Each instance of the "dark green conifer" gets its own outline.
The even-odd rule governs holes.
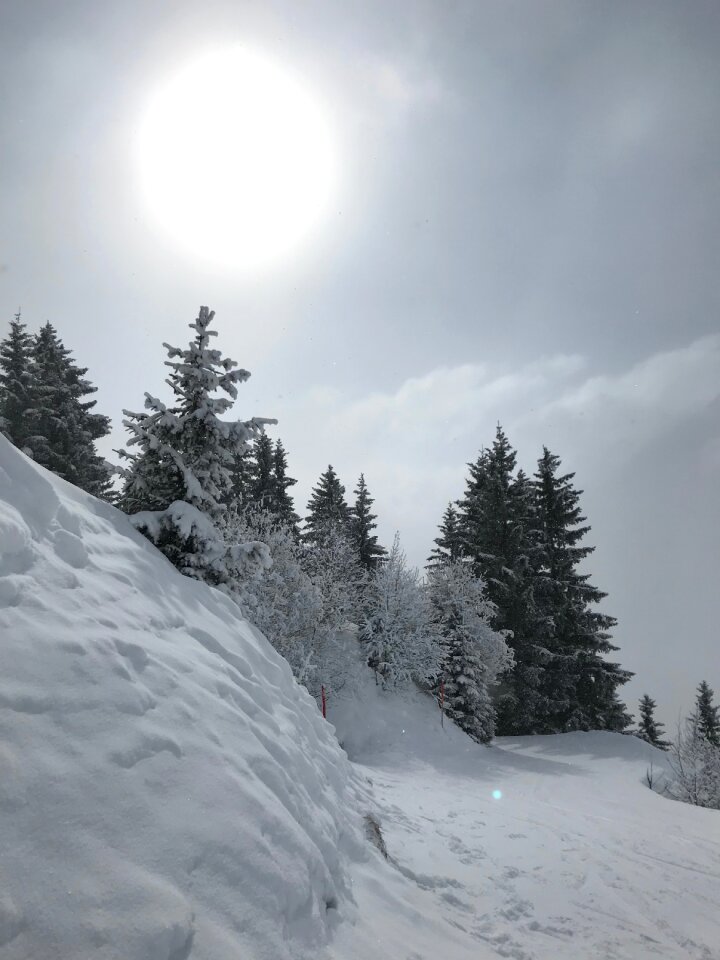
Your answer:
[[[697,687],[696,707],[692,718],[695,724],[698,737],[717,747],[720,747],[720,706],[713,704],[714,692],[704,680]]]
[[[474,574],[484,581],[489,599],[495,606],[494,628],[508,632],[508,641],[515,655],[515,667],[502,684],[498,705],[498,732],[502,734],[534,733],[538,717],[544,712],[542,687],[545,656],[533,593],[533,578],[536,549],[533,533],[533,501],[531,485],[522,471],[515,476],[516,454],[499,425],[491,448],[482,450],[476,462],[469,465],[469,476],[465,495],[459,504],[462,553],[471,564]]]
[[[355,492],[355,502],[350,511],[350,535],[357,550],[358,558],[363,567],[369,571],[373,569],[381,559],[387,555],[386,549],[379,544],[377,535],[372,532],[377,528],[376,515],[370,511],[374,500],[369,494],[363,473],[361,474]]]
[[[428,567],[434,567],[441,564],[454,563],[460,560],[462,555],[462,532],[458,512],[455,505],[449,503],[444,513],[439,529],[439,535],[434,541],[435,546],[428,559]]]
[[[639,702],[640,721],[636,735],[647,742],[663,750],[667,750],[670,746],[670,742],[662,739],[662,735],[664,730],[664,725],[655,719],[654,715],[656,707],[656,703],[649,695],[645,694]]]
[[[22,321],[19,310],[10,324],[10,332],[6,339],[0,343],[0,431],[16,446],[22,449],[26,443],[28,425],[27,414],[29,403],[29,394],[32,382],[32,339],[25,331],[26,326]]]
[[[350,512],[345,499],[345,489],[330,464],[326,471],[321,475],[308,503],[303,538],[309,543],[321,543],[331,534],[349,535]]]
[[[297,535],[300,517],[295,512],[293,499],[288,490],[298,482],[287,474],[287,455],[282,443],[278,438],[273,454],[272,495],[272,511],[283,520],[286,525]]]
[[[580,543],[591,528],[584,523],[579,503],[581,493],[572,486],[573,474],[559,475],[560,459],[544,447],[534,479],[539,564],[536,570],[535,599],[543,628],[547,659],[545,664],[543,686],[546,697],[545,714],[539,728],[541,732],[600,729],[624,730],[631,719],[617,695],[617,688],[629,680],[633,674],[606,660],[604,655],[619,649],[610,643],[610,631],[616,623],[614,618],[596,610],[596,606],[606,595],[591,584],[589,574],[579,572],[579,566],[595,549]]]
[[[33,377],[28,393],[27,426],[26,444],[36,461],[68,481],[97,496],[107,497],[110,489],[110,474],[104,461],[95,450],[94,441],[106,435],[110,429],[110,418],[91,412],[97,401],[83,399],[97,390],[85,377],[88,369],[78,367],[51,324],[47,322],[33,340]]]
[[[267,434],[262,433],[254,444],[252,454],[252,475],[249,487],[249,494],[250,500],[254,506],[262,510],[269,510],[274,513],[274,454],[272,441]]]

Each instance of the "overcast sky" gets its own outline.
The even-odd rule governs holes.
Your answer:
[[[104,452],[122,443],[121,408],[140,409],[144,390],[162,392],[163,339],[181,344],[201,302],[215,308],[221,347],[254,375],[239,393],[238,416],[275,416],[296,477],[300,513],[318,474],[332,462],[349,489],[364,470],[387,543],[397,528],[413,563],[424,563],[446,502],[462,494],[466,469],[501,421],[529,471],[545,443],[575,472],[597,549],[589,567],[618,623],[622,663],[639,675],[623,690],[632,708],[643,691],[657,698],[663,718],[672,725],[703,677],[720,692],[720,509],[720,329],[719,316],[720,4],[651,0],[616,3],[486,0],[415,2],[128,0],[118,3],[1,0],[0,19],[0,316],[9,320],[19,306],[32,330],[49,318],[98,386],[98,410],[111,416],[116,429]],[[238,41],[291,69],[325,112],[337,146],[339,184],[332,214],[292,255],[257,273],[217,267],[169,245],[146,211],[132,157],[140,118],[156,86],[200,52]]]

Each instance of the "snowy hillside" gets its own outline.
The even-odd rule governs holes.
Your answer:
[[[0,436],[0,945],[3,957],[39,960],[92,957],[132,960],[180,960],[186,957],[261,957],[274,960],[313,951],[327,940],[336,917],[349,901],[348,857],[364,849],[349,765],[310,697],[296,685],[285,662],[240,617],[236,605],[202,584],[181,577],[117,512],[33,465]]]

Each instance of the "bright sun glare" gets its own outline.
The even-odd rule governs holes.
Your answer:
[[[193,256],[242,270],[264,265],[294,250],[327,213],[336,185],[335,160],[332,139],[321,110],[290,74],[271,61],[239,46],[208,54],[184,68],[159,89],[151,101],[140,126],[138,142],[139,170],[144,197],[160,227]]]

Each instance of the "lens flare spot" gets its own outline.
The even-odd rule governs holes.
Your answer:
[[[493,790],[492,795],[493,799],[498,800],[502,799],[503,794],[501,790],[497,789]]]

